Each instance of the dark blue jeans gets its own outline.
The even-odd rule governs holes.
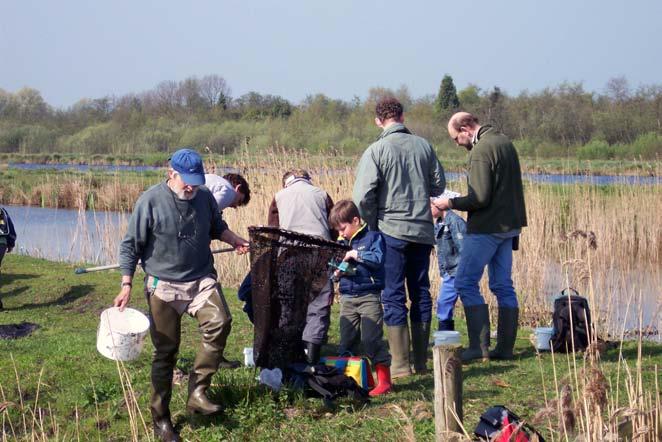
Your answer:
[[[511,277],[512,271],[512,244],[513,238],[504,238],[489,234],[467,234],[464,238],[463,247],[455,279],[455,288],[464,306],[467,307],[485,304],[485,300],[480,292],[479,282],[484,272],[484,268],[488,266],[489,287],[495,296],[499,307],[518,308],[518,302]]]
[[[410,306],[409,313],[410,322],[431,322],[432,310],[432,302],[430,294],[429,268],[432,245],[409,242],[383,234],[386,244],[385,263],[385,286],[382,297],[382,301],[384,308],[384,321],[387,326],[403,326],[407,324],[407,291],[409,295]]]

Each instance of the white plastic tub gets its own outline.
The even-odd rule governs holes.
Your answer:
[[[437,331],[433,333],[434,343],[435,346],[440,345],[451,345],[460,344],[460,333],[457,331]]]
[[[144,345],[145,339],[149,330],[149,320],[145,315],[135,309],[127,308],[122,312],[116,307],[112,307],[103,311],[100,316],[100,321],[97,336],[97,350],[104,356],[112,360],[129,361],[138,357]]]
[[[537,327],[534,331],[536,339],[536,349],[543,351],[551,351],[550,341],[552,337],[553,333],[553,327]]]
[[[255,366],[254,360],[253,357],[253,348],[251,347],[247,347],[243,349],[244,357],[244,365],[248,367],[252,367]]]

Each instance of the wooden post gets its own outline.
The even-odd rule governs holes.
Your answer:
[[[462,364],[460,356],[461,345],[457,344],[434,346],[433,351],[434,377],[434,404],[436,441],[446,441],[451,439],[451,433],[462,433],[461,423],[463,419],[462,402]]]

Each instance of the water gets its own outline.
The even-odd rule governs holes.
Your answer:
[[[163,170],[163,167],[153,166],[139,166],[117,165],[98,165],[76,164],[47,164],[25,163],[9,163],[8,168],[23,170],[44,170],[67,171],[77,171],[81,172],[96,171],[110,172],[125,171],[141,172]]]
[[[114,212],[99,212],[62,209],[44,208],[25,206],[5,206],[13,220],[17,234],[17,253],[38,257],[54,261],[77,262],[86,262],[100,264],[112,263],[117,260],[117,246],[127,222],[127,215]]]
[[[539,174],[527,173],[522,175],[524,180],[537,183],[556,184],[581,184],[604,185],[617,184],[640,185],[662,185],[662,177],[622,175],[588,175],[566,174]],[[154,166],[99,165],[59,164],[8,163],[8,167],[23,170],[49,170],[64,171],[68,170],[81,172],[96,171],[108,172],[127,171],[139,172],[164,170],[164,167]],[[445,176],[448,181],[458,181],[464,179],[465,174],[454,172],[446,172]],[[232,168],[221,168],[216,173],[238,172]],[[272,172],[265,169],[264,173]]]
[[[636,185],[662,185],[662,177],[622,175],[588,175],[566,174],[542,174],[524,173],[523,180],[536,183],[547,184],[563,184],[561,185],[576,184],[609,185],[619,184]],[[447,181],[458,181],[465,179],[465,173],[447,172],[445,174]]]

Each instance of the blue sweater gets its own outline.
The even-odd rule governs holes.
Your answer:
[[[352,261],[350,264],[356,267],[356,272],[352,275],[343,275],[340,280],[339,289],[342,296],[360,296],[368,294],[380,293],[384,287],[384,258],[385,244],[382,234],[378,231],[372,231],[368,230],[367,225],[363,225],[349,240],[342,239],[340,242],[358,251],[358,261]]]

